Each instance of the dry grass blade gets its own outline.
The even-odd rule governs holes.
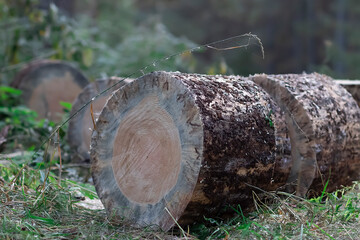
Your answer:
[[[341,227],[342,225],[343,231],[344,229],[347,235],[348,238],[349,236],[349,239],[355,239],[353,238],[352,237],[349,232],[346,228],[342,223],[340,223]]]
[[[62,159],[61,155],[60,140],[60,132],[59,134],[60,128],[58,128],[57,137],[58,141],[57,144],[58,142],[58,146],[59,162],[59,177],[58,181],[59,187],[61,182],[62,166]]]
[[[206,45],[207,48],[213,49],[219,51],[223,51],[232,50],[240,48],[246,48],[251,45],[251,39],[255,39],[255,41],[259,44],[261,51],[262,57],[265,58],[264,48],[262,43],[260,39],[256,35],[249,33],[238,36],[237,37],[237,38],[246,37],[248,37],[248,39],[247,43],[243,44],[240,44],[228,47],[217,47],[213,45],[220,42],[218,42]]]
[[[187,235],[187,234],[183,229],[178,223],[171,213],[168,209],[169,208],[165,207],[166,212],[168,213],[175,223],[179,228],[180,229],[182,233],[186,240],[187,238],[188,240]]]
[[[94,130],[96,130],[95,117],[94,119],[93,106],[91,102],[90,107],[90,111],[93,124]]]

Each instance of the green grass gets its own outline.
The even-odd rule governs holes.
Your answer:
[[[256,200],[257,210],[246,217],[237,209],[237,217],[231,220],[230,224],[221,222],[215,222],[217,226],[214,231],[204,227],[197,235],[202,239],[217,239],[221,238],[236,239],[359,239],[360,227],[359,219],[360,207],[359,201],[360,191],[360,184],[356,181],[352,186],[343,188],[333,193],[328,193],[324,192],[321,197],[306,200],[287,193],[263,193],[260,199],[266,199],[262,201]],[[211,234],[206,237],[200,234],[206,232]]]
[[[105,210],[93,210],[81,207],[75,204],[85,198],[98,198],[92,185],[64,179],[59,182],[58,176],[46,169],[36,169],[23,164],[19,160],[4,164],[0,164],[0,239],[358,239],[360,230],[359,216],[360,210],[359,200],[360,194],[360,182],[331,193],[324,192],[320,197],[306,200],[287,193],[281,193],[266,192],[254,196],[257,211],[244,215],[240,207],[234,208],[236,215],[233,219],[223,221],[207,218],[204,223],[197,224],[183,231],[190,231],[185,234],[180,231],[166,233],[152,230],[148,228],[139,229],[132,227],[124,221],[113,221],[107,217]]]
[[[107,218],[105,210],[93,210],[80,207],[75,205],[82,197],[93,198],[98,198],[92,185],[88,184],[78,183],[68,180],[62,180],[59,186],[58,179],[53,173],[45,174],[47,178],[42,181],[41,172],[45,170],[34,169],[27,166],[17,165],[13,164],[0,165],[0,239],[148,239],[165,239],[172,236],[167,233],[149,231],[150,229],[140,229],[132,228],[124,222],[114,222]]]

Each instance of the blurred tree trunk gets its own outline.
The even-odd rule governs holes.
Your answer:
[[[314,30],[314,24],[316,20],[315,17],[314,5],[314,1],[312,0],[308,0],[306,1],[307,27],[307,38],[306,42],[307,48],[307,71],[311,71],[311,68],[314,66],[315,62],[315,56],[314,37],[314,33],[313,28]]]
[[[294,11],[294,16],[293,14],[294,19],[293,23],[292,32],[291,37],[292,35],[292,50],[294,57],[295,60],[294,69],[295,72],[302,72],[304,69],[303,58],[304,60],[304,46],[302,38],[302,33],[300,29],[301,25],[304,21],[304,12],[303,10],[304,6],[301,2],[296,9]]]
[[[95,19],[97,18],[99,14],[100,2],[99,0],[87,0],[86,3],[87,5],[85,9],[83,5],[84,4],[83,1],[78,1],[75,5],[76,12],[79,12],[84,13],[91,17],[91,18]],[[115,7],[116,5],[116,3],[112,3],[114,4]],[[105,2],[107,1],[102,1]]]
[[[345,51],[345,41],[344,34],[345,28],[344,30],[345,14],[345,10],[346,0],[337,0],[336,7],[336,22],[335,37],[335,41],[337,48],[338,53],[339,53],[337,58],[336,59],[334,69],[335,67],[335,71],[338,76],[343,76],[345,71],[344,66],[344,61],[343,54]]]
[[[55,4],[58,8],[64,11],[67,15],[72,16],[74,15],[75,9],[75,0],[68,1],[60,0],[40,0],[39,4],[40,8],[47,9],[48,9],[51,3]]]
[[[273,18],[269,18],[266,25],[266,38],[268,39],[267,48],[271,50],[275,49],[275,38],[274,33],[276,29],[275,30],[275,26]],[[270,61],[266,64],[265,69],[266,67],[266,72],[269,73],[274,72],[275,68],[274,63],[275,65],[274,61]]]

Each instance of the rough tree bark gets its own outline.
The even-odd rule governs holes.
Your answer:
[[[285,113],[287,126],[289,130],[291,142],[291,153],[293,165],[288,182],[295,184],[297,194],[304,195],[311,189],[310,194],[319,194],[324,189],[326,181],[329,181],[327,190],[332,191],[342,185],[349,185],[354,180],[359,179],[360,155],[360,110],[353,98],[346,90],[338,85],[328,76],[317,74],[304,74],[300,75],[291,74],[287,75],[256,75],[252,79],[266,90],[275,100]]]
[[[60,101],[69,102],[73,102],[76,97],[88,83],[88,81],[84,75],[72,66],[64,62],[48,60],[42,60],[31,63],[19,72],[12,82],[11,86],[21,89],[23,91],[22,96],[26,105],[37,112],[39,118],[47,118],[53,121],[60,121],[63,112],[63,108],[60,104]]]
[[[344,87],[353,97],[357,102],[360,107],[360,80],[336,80],[336,84],[337,83]]]
[[[82,162],[91,160],[90,159],[89,153],[90,149],[90,143],[93,125],[90,109],[90,105],[84,106],[87,103],[94,97],[101,92],[117,83],[118,83],[115,87],[99,97],[92,102],[93,112],[95,122],[99,115],[107,100],[113,91],[132,81],[132,79],[125,79],[116,77],[112,77],[108,79],[100,79],[87,85],[83,90],[77,97],[73,103],[71,113],[70,111],[70,116],[76,113],[79,109],[84,108],[79,112],[69,121],[69,125],[67,133],[67,139],[69,144],[72,149],[73,154],[72,161],[80,161]]]

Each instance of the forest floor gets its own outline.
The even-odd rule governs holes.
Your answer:
[[[238,209],[234,218],[226,221],[215,219],[204,219],[205,223],[200,223],[184,229],[178,228],[168,232],[155,231],[150,228],[137,229],[132,227],[125,222],[114,221],[109,219],[92,185],[64,177],[69,172],[64,164],[63,177],[59,179],[59,174],[52,169],[35,168],[22,163],[23,155],[12,158],[0,159],[0,199],[2,207],[0,209],[0,239],[359,239],[360,233],[360,223],[359,219],[360,207],[360,183],[356,182],[351,186],[345,187],[333,193],[324,192],[320,197],[306,200],[287,193],[279,192],[264,192],[258,195],[254,193],[254,201],[257,209],[251,213],[245,215]]]

